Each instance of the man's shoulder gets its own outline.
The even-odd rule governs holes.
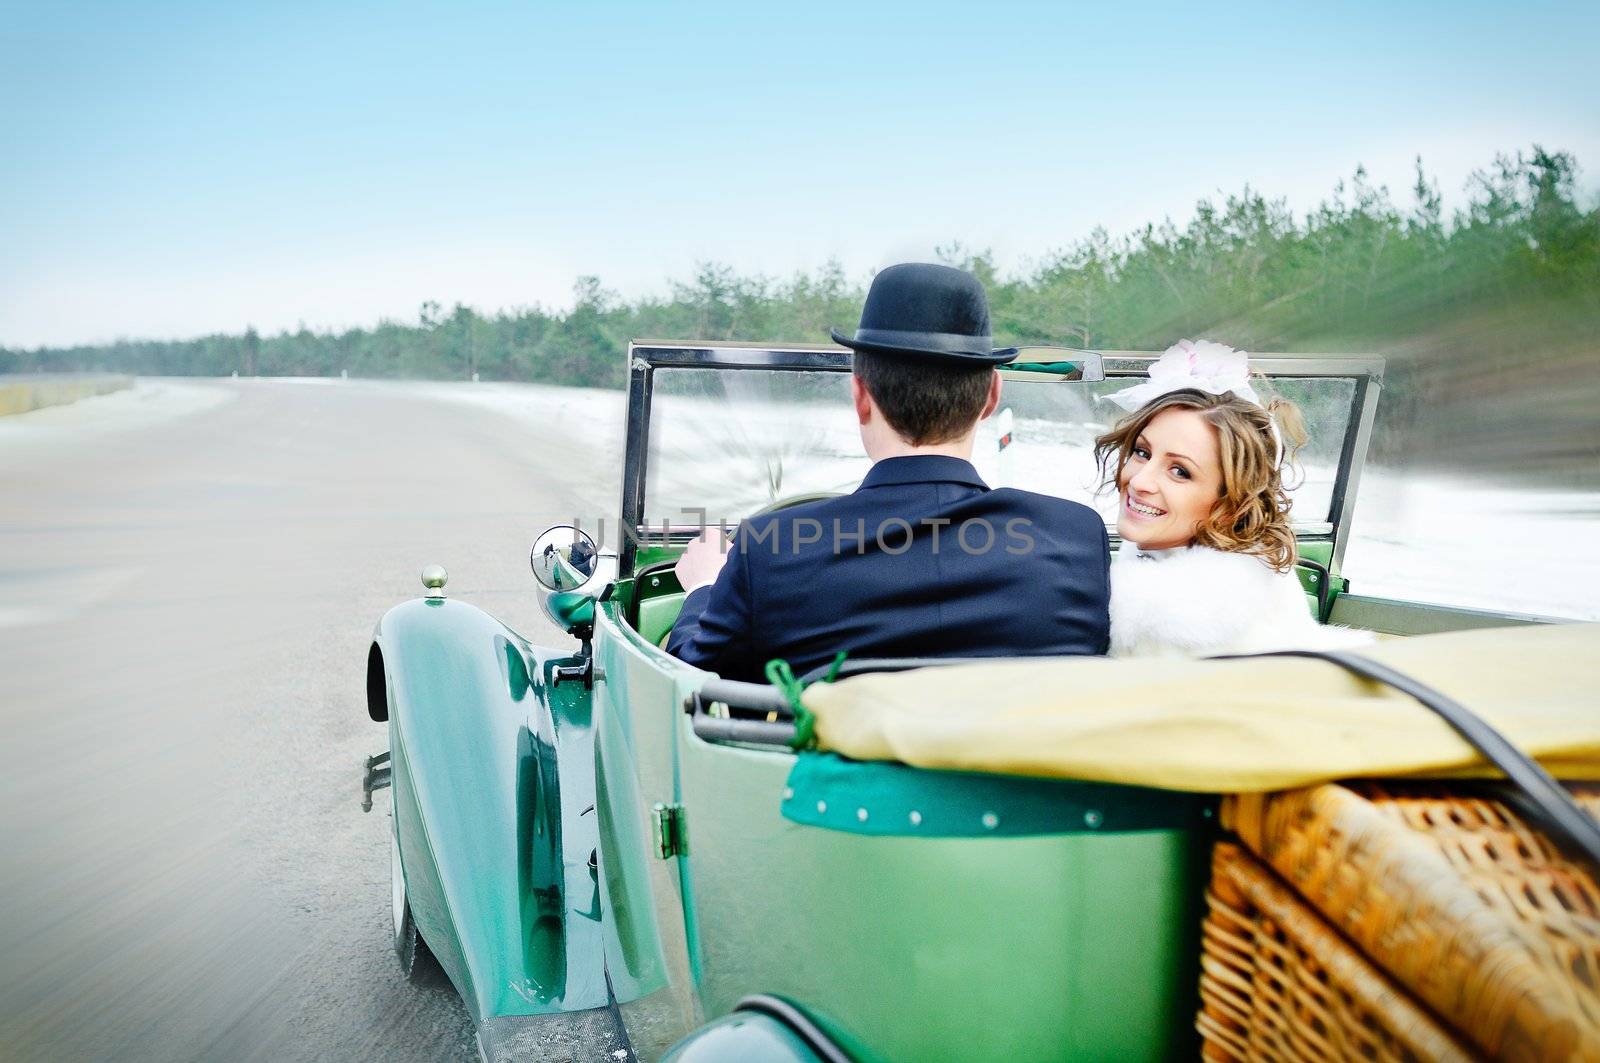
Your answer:
[[[988,497],[995,504],[1000,507],[1048,515],[1051,519],[1076,524],[1093,524],[1104,528],[1104,522],[1098,513],[1089,506],[1071,500],[1017,488],[1002,487],[991,490]]]
[[[804,523],[808,526],[832,527],[831,522],[846,519],[853,521],[863,516],[898,512],[898,498],[886,492],[854,492],[792,506],[779,511],[748,518],[741,523],[741,535],[753,535],[760,539]],[[1092,528],[1104,529],[1104,520],[1094,509],[1081,503],[1050,495],[1009,487],[979,493],[968,499],[962,506],[1023,517],[1077,530]]]
[[[745,518],[739,523],[742,530],[763,532],[776,527],[790,526],[798,522],[810,520],[827,520],[844,514],[857,507],[851,503],[855,496],[848,493],[789,506],[774,512],[765,513]]]
[[[797,556],[806,549],[825,541],[827,534],[847,517],[852,521],[860,515],[849,501],[856,496],[846,494],[785,507],[781,510],[743,518],[733,535],[734,541],[752,564],[764,556]]]

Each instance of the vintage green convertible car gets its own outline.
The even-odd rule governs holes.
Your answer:
[[[368,762],[366,792],[392,782],[394,946],[408,975],[437,964],[467,1003],[486,1059],[518,1058],[569,1043],[569,1056],[693,1060],[1154,1059],[1193,1054],[1198,932],[1216,797],[1130,785],[933,770],[795,751],[792,704],[775,688],[722,681],[660,650],[682,601],[672,562],[703,517],[713,523],[852,487],[865,469],[847,399],[849,353],[838,348],[644,343],[632,345],[620,521],[548,532],[533,550],[546,611],[577,644],[539,648],[471,604],[446,598],[442,569],[425,570],[426,596],[394,607],[379,622],[367,665],[368,712],[389,727],[390,750]],[[1307,412],[1313,437],[1295,507],[1308,609],[1344,625],[1409,634],[1524,622],[1519,618],[1351,595],[1340,566],[1383,375],[1380,358],[1264,356],[1253,363]],[[1152,355],[1034,348],[1006,370],[1006,407],[980,438],[978,465],[989,481],[1092,500],[1091,440],[1108,418],[1097,398],[1145,372]]]

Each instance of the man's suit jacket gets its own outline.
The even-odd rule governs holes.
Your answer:
[[[969,462],[945,456],[915,454],[876,462],[855,493],[743,521],[716,584],[688,593],[666,648],[681,659],[730,679],[764,681],[765,664],[784,657],[798,676],[846,650],[852,658],[1105,654],[1109,644],[1109,545],[1102,519],[1078,503],[1015,489],[989,489]]]

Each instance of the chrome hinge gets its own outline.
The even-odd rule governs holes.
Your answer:
[[[653,829],[656,852],[661,859],[668,859],[674,856],[686,856],[688,852],[685,811],[683,805],[675,803],[670,804],[658,803],[653,806]]]
[[[376,790],[390,786],[392,768],[390,764],[390,753],[386,752],[365,758],[363,775],[361,808],[365,812],[370,812],[372,807],[372,793]]]
[[[552,687],[558,686],[563,682],[582,682],[586,689],[592,689],[595,683],[604,681],[605,677],[604,671],[595,664],[593,649],[588,638],[584,637],[578,654],[569,660],[577,663],[553,665],[550,683]]]

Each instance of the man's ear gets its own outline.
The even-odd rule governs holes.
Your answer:
[[[980,421],[989,417],[995,412],[998,407],[1002,392],[1002,379],[998,371],[993,372],[987,399],[979,418]]]
[[[859,376],[852,374],[852,397],[859,424],[864,426],[870,422],[873,412],[873,401],[867,389]]]

